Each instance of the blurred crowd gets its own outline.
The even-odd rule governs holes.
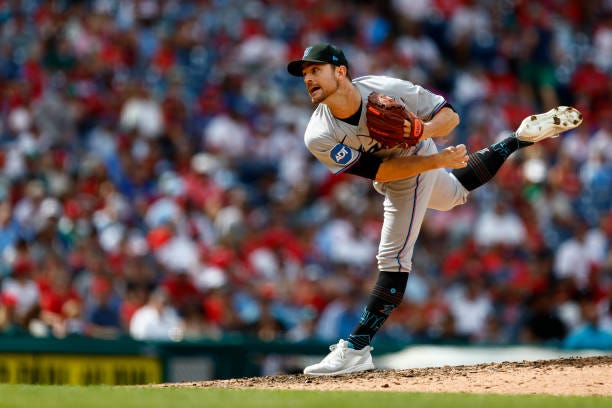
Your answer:
[[[477,150],[512,132],[524,117],[560,105],[573,105],[584,113],[584,123],[576,130],[513,154],[492,182],[474,192],[466,204],[449,212],[429,211],[415,251],[414,264],[404,302],[389,319],[375,341],[554,344],[574,348],[612,348],[612,0],[418,0],[365,1],[273,0],[100,0],[80,1],[0,0],[0,335],[75,336],[184,341],[238,334],[266,340],[318,340],[334,342],[350,333],[377,275],[376,254],[382,218],[382,199],[368,180],[346,175],[334,176],[308,154],[301,137],[313,108],[301,81],[286,74],[286,63],[316,41],[331,41],[345,50],[353,77],[368,74],[390,75],[415,82],[445,96],[462,117],[461,126],[440,144],[466,143],[470,150]]]

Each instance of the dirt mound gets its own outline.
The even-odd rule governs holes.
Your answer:
[[[572,358],[547,360],[482,364],[469,366],[452,366],[399,370],[380,370],[329,377],[316,377],[301,375],[280,375],[274,376],[166,384],[158,385],[164,387],[246,388],[274,389],[335,390],[367,390],[413,392],[458,392],[481,393],[518,394],[587,395],[612,396],[612,356]]]

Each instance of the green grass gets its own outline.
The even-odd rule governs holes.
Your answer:
[[[275,408],[327,407],[331,408],[358,407],[386,408],[395,407],[435,407],[469,408],[480,407],[494,408],[501,407],[549,407],[554,408],[577,407],[612,407],[612,398],[602,397],[586,397],[530,396],[506,396],[474,394],[399,393],[395,392],[301,391],[243,390],[188,388],[147,388],[108,386],[56,386],[12,385],[0,384],[0,408],[32,407],[59,408],[80,407],[94,407],[115,408],[144,407],[149,408],[164,407],[248,408],[252,407]]]

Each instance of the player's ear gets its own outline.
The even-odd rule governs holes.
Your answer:
[[[347,76],[347,67],[343,65],[339,66],[336,66],[335,68],[335,72],[337,79],[340,79]]]

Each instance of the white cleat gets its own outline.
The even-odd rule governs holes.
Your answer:
[[[356,350],[348,347],[348,342],[342,339],[338,343],[330,346],[330,353],[319,363],[309,366],[304,369],[304,374],[320,376],[327,376],[343,374],[371,370],[375,368],[372,359],[371,352],[374,348],[367,346],[360,350]]]
[[[524,119],[516,132],[516,136],[519,140],[527,142],[537,142],[547,138],[557,137],[562,132],[577,128],[583,122],[583,116],[578,110],[572,107],[563,106],[559,106],[547,112],[530,116]]]

